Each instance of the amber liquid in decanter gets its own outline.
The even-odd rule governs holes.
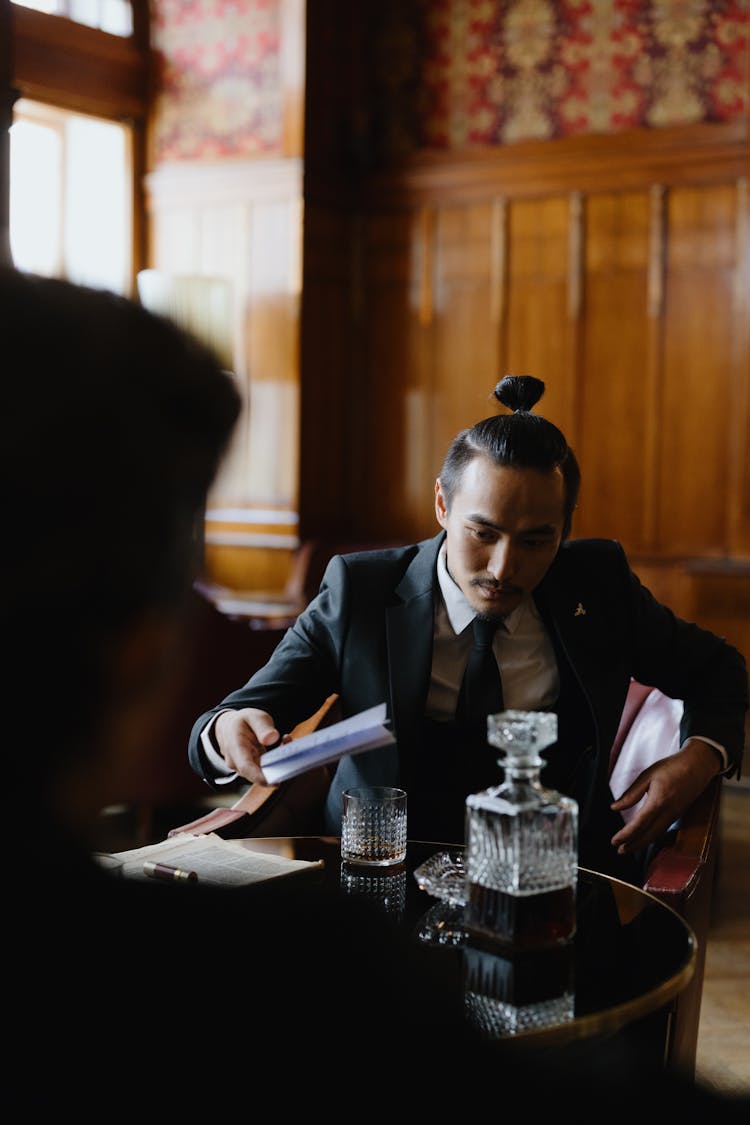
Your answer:
[[[507,711],[488,717],[488,741],[504,753],[505,782],[466,799],[466,873],[467,899],[463,919],[468,932],[490,939],[511,950],[545,949],[571,940],[576,928],[576,907],[578,803],[541,785],[539,777],[544,761],[539,752],[557,740],[557,716],[550,712]]]

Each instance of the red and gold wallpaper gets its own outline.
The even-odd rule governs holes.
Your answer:
[[[386,149],[492,146],[530,139],[549,139],[584,133],[608,133],[623,129],[725,121],[748,113],[748,45],[750,33],[750,0],[511,0],[418,0],[409,23],[397,4],[390,8],[388,39],[402,45],[402,56],[393,66],[402,76],[406,100],[394,96],[393,69],[379,75],[389,113]],[[395,109],[398,105],[410,107],[408,114]]]
[[[158,62],[157,93],[154,127],[154,158],[156,163],[186,160],[213,160],[228,157],[247,158],[280,154],[282,140],[282,88],[280,72],[280,0],[152,0],[152,42]]]
[[[748,114],[750,0],[411,0],[381,0],[369,6],[374,22],[369,63],[376,95],[367,113],[382,154],[503,145],[526,139],[552,139],[568,135],[730,120]],[[156,162],[279,155],[282,143],[281,0],[153,0],[153,40],[161,66],[153,149]]]

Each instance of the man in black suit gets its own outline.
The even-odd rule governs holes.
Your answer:
[[[409,793],[409,834],[414,838],[462,842],[465,795],[500,780],[495,756],[482,737],[478,744],[454,718],[475,615],[500,622],[493,642],[507,708],[557,711],[559,736],[541,780],[576,798],[580,811],[580,863],[639,882],[642,855],[720,771],[730,775],[739,768],[748,700],[744,658],[720,637],[676,617],[641,585],[616,541],[568,539],[581,480],[576,459],[560,430],[531,410],[545,388],[537,379],[508,377],[494,391],[500,403],[513,411],[481,421],[455,438],[435,486],[436,517],[443,530],[436,537],[411,546],[332,558],[317,596],[285,636],[266,666],[195,722],[188,752],[194,769],[215,786],[241,777],[262,783],[261,753],[329,694],[337,691],[345,716],[386,700],[397,744],[341,760],[330,786],[325,812],[328,832],[339,833],[342,789],[355,784],[402,784]],[[614,804],[608,786],[609,756],[631,677],[684,701],[680,752],[649,767]],[[625,826],[620,810],[634,806],[646,794],[646,800]]]

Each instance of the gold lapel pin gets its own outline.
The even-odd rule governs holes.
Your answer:
[[[574,612],[574,616],[578,616],[585,615],[586,611],[581,602],[579,602]]]

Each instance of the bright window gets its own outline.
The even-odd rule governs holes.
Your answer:
[[[20,99],[14,108],[14,121],[10,131],[10,244],[14,265],[23,270],[67,278],[72,281],[128,294],[131,289],[132,268],[131,135],[126,126]]]

